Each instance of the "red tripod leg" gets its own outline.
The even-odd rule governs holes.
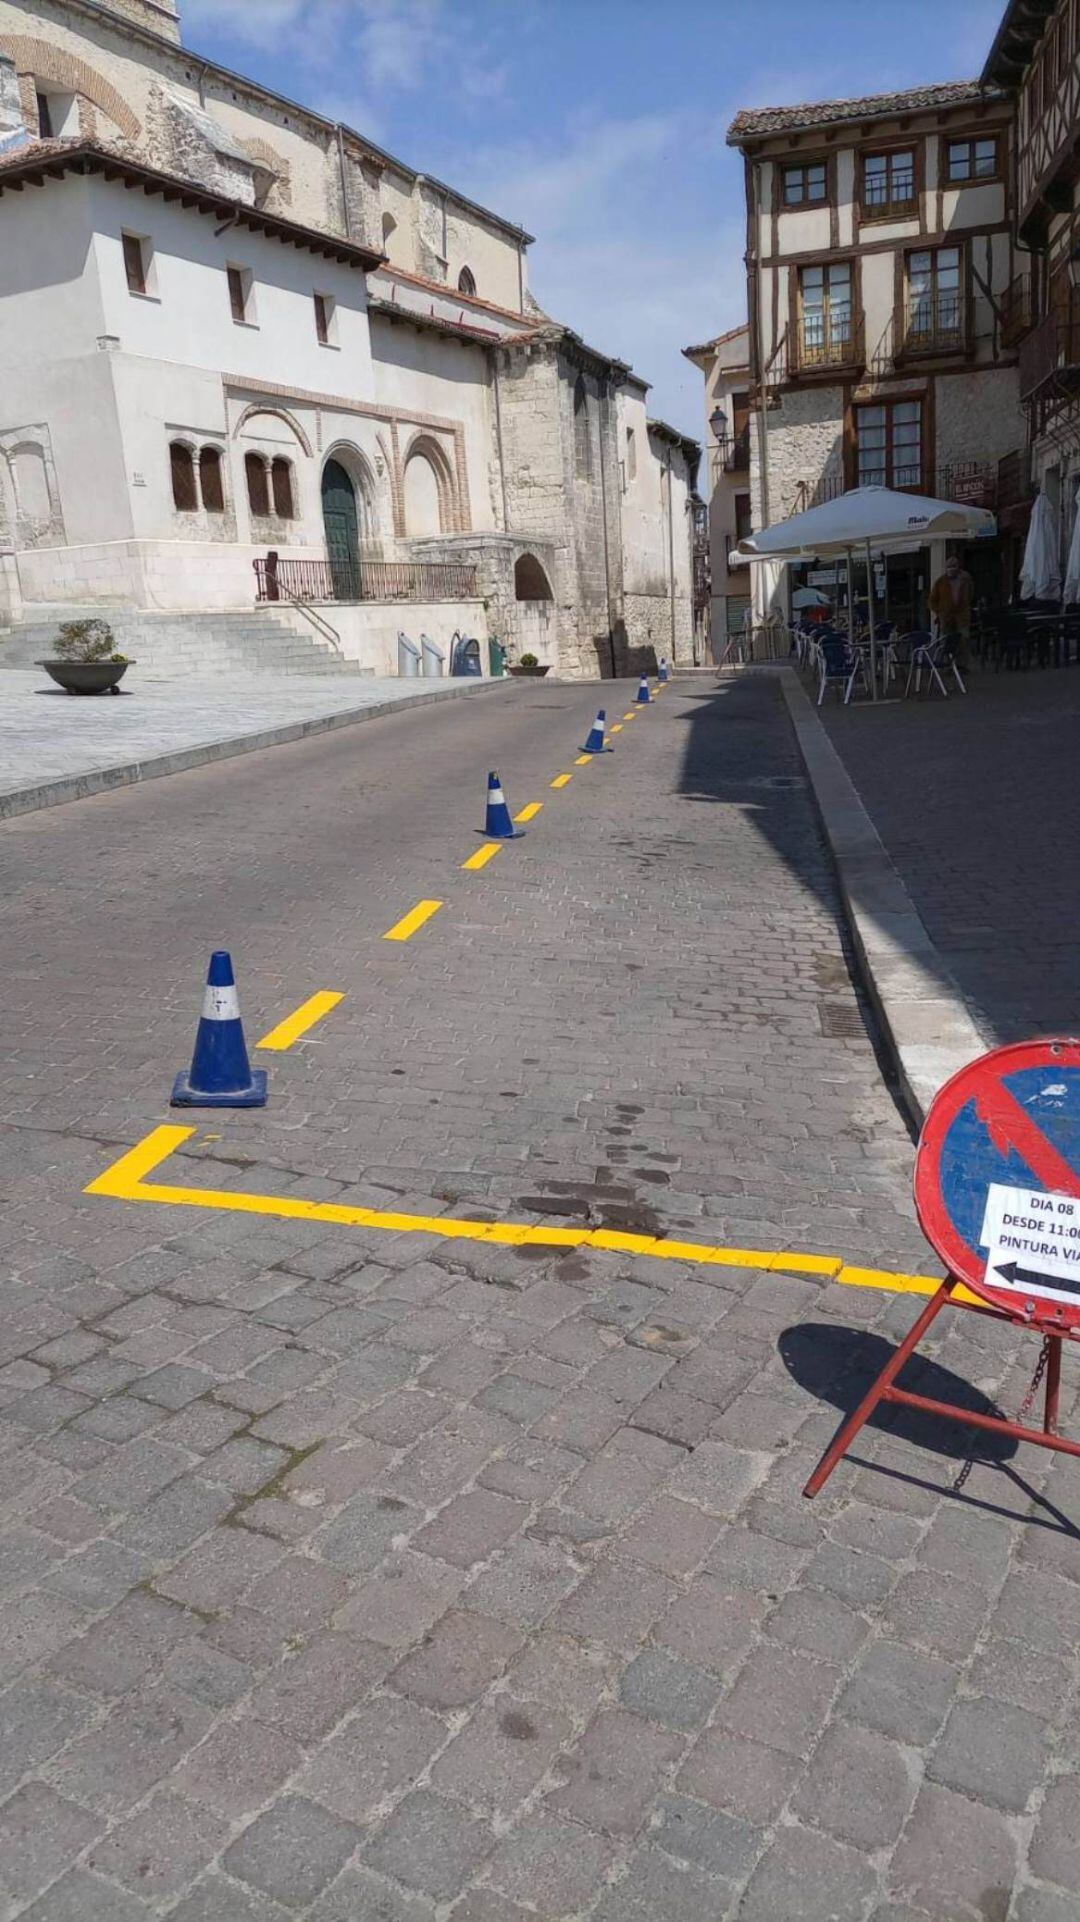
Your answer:
[[[1050,1335],[1047,1371],[1044,1425],[1044,1431],[1048,1434],[1054,1434],[1057,1428],[1062,1358],[1062,1340],[1060,1336]]]
[[[951,1294],[953,1282],[950,1277],[943,1283],[861,1402],[849,1417],[825,1452],[803,1490],[804,1496],[812,1499],[820,1490],[861,1429],[877,1407]]]

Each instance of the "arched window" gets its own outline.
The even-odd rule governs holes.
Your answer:
[[[575,474],[580,478],[589,478],[591,471],[591,442],[587,390],[583,379],[580,375],[575,384],[573,400],[574,456]]]
[[[551,588],[543,568],[534,555],[524,554],[516,560],[514,570],[515,598],[519,601],[549,600],[553,598]]]
[[[459,291],[469,296],[475,296],[477,291],[475,278],[470,268],[466,264],[460,271],[457,284]]]
[[[389,242],[397,227],[397,222],[390,213],[384,212],[381,220],[383,249],[386,250]]]
[[[198,505],[193,454],[191,448],[182,442],[172,442],[169,451],[171,478],[174,507],[181,512],[195,512]]]
[[[259,517],[267,517],[270,512],[270,504],[267,469],[264,457],[254,452],[248,452],[244,462],[249,505],[252,515]]]
[[[271,479],[273,502],[273,510],[276,516],[282,519],[293,519],[295,515],[292,480],[292,465],[285,457],[275,457],[271,464]]]
[[[200,452],[199,470],[202,505],[207,512],[219,514],[224,512],[224,496],[222,458],[220,450],[213,446],[204,446]]]

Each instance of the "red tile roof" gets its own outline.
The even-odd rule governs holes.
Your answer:
[[[1005,97],[1000,89],[984,86],[979,80],[931,85],[906,91],[787,106],[744,109],[737,114],[728,130],[728,144],[738,145],[749,139],[778,132],[943,108]]]

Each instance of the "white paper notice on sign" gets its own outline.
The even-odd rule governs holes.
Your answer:
[[[1039,1297],[1080,1305],[1080,1199],[1067,1195],[992,1184],[988,1191],[980,1242],[989,1248],[985,1274],[986,1283],[1026,1298]]]

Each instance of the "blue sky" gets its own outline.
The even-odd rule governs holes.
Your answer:
[[[649,409],[701,438],[702,382],[679,349],[738,323],[745,313],[742,159],[723,144],[727,126],[738,108],[875,92],[978,75],[1005,0],[677,0],[180,0],[186,42],[199,51],[349,124],[416,168],[436,175],[535,234],[529,278],[540,303],[599,347],[630,361],[654,386]]]

